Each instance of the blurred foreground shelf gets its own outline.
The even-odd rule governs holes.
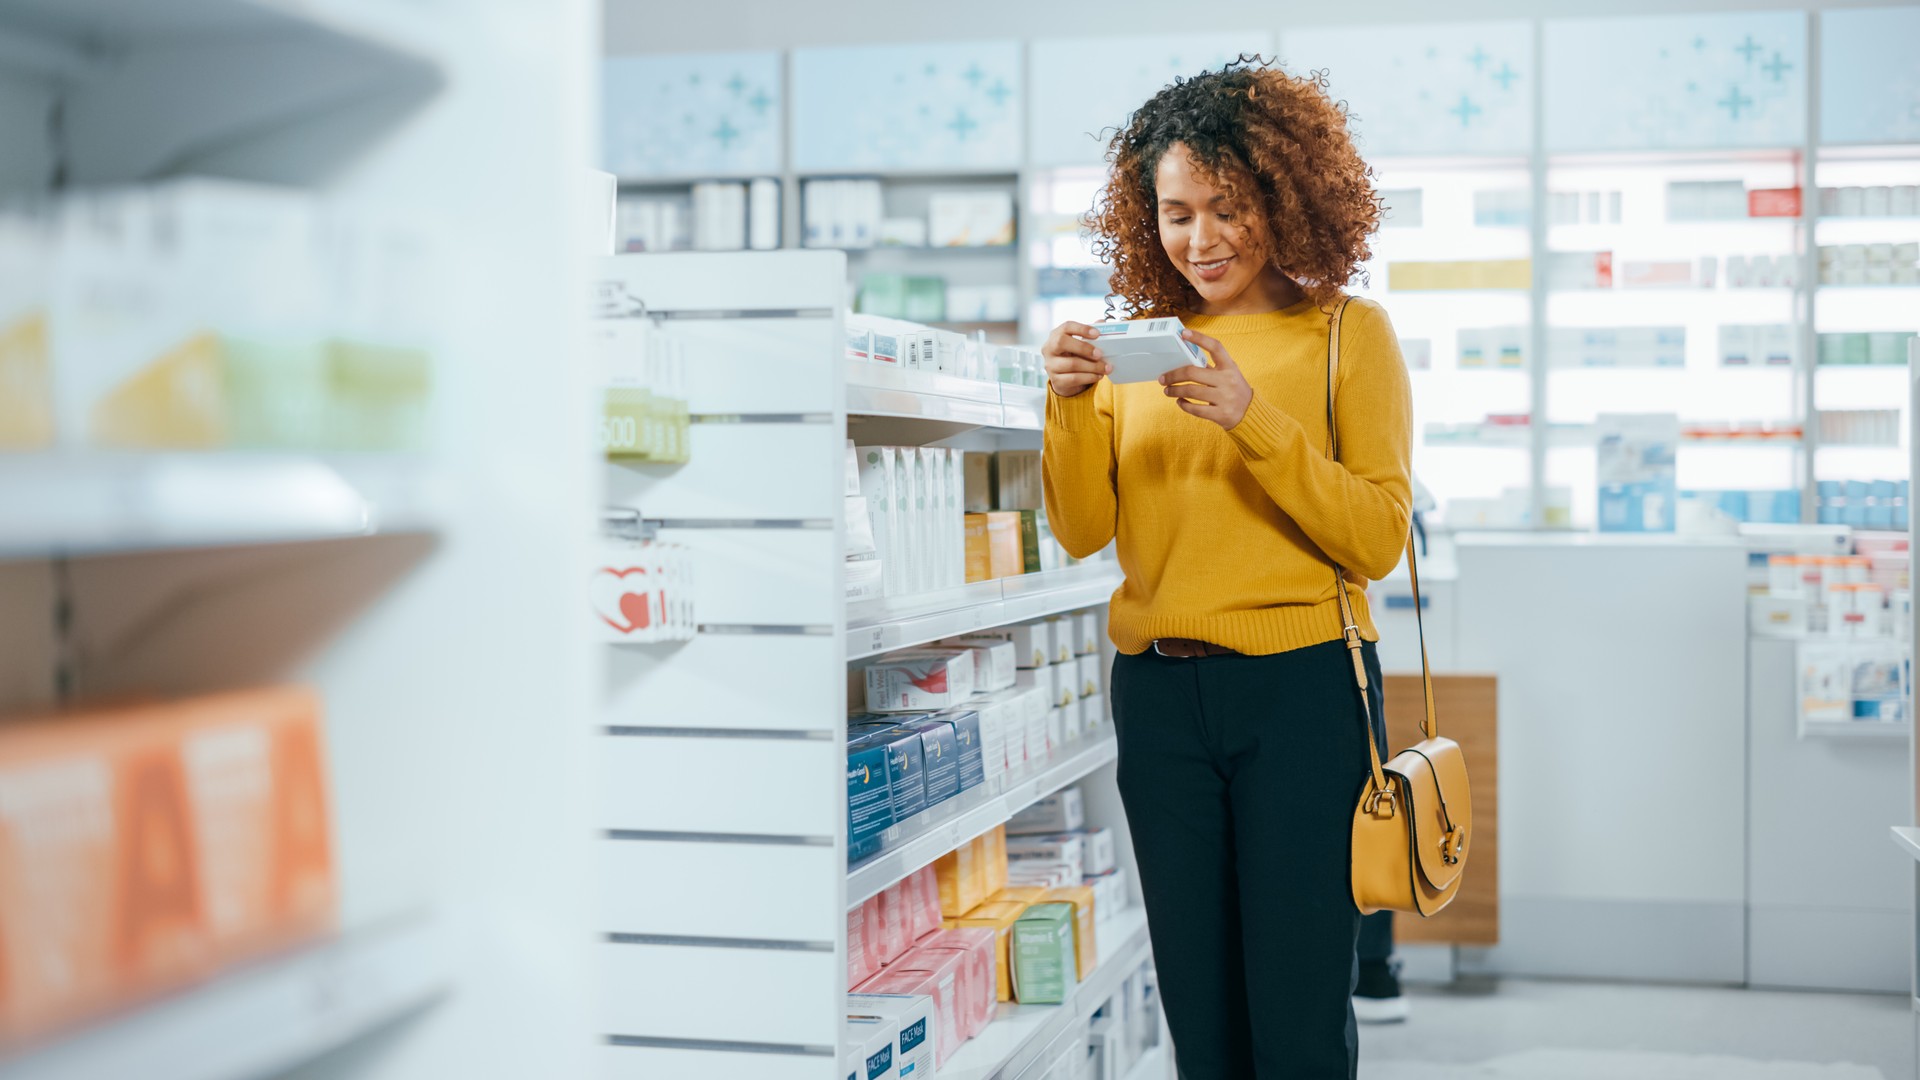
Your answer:
[[[332,539],[431,529],[438,518],[436,492],[424,460],[400,454],[310,455],[289,453],[207,451],[159,453],[111,452],[0,454],[0,560]]]
[[[420,916],[354,932],[236,972],[79,1031],[43,1049],[0,1063],[0,1080],[99,1080],[138,1077],[142,1080],[251,1080],[273,1076],[345,1044],[430,1003],[448,989],[449,955],[442,926],[435,918]]]

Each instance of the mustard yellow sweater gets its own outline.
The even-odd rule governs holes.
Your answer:
[[[1327,457],[1326,388],[1327,315],[1306,300],[1277,312],[1236,316],[1181,315],[1187,327],[1220,339],[1255,392],[1243,419],[1231,431],[1181,410],[1156,382],[1117,385],[1104,381],[1068,399],[1048,393],[1043,457],[1046,504],[1054,535],[1076,557],[1087,557],[1115,539],[1124,579],[1110,606],[1110,637],[1121,652],[1139,653],[1163,636],[1200,639],[1253,655],[1281,652],[1341,638],[1341,622],[1329,555],[1343,563],[1363,638],[1378,640],[1365,600],[1365,583],[1389,573],[1400,559],[1410,521],[1410,382],[1389,319],[1377,303],[1354,299],[1344,313],[1336,403],[1342,454],[1338,464]]]

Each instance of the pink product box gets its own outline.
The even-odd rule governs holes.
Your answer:
[[[867,947],[865,932],[866,919],[865,915],[866,905],[862,904],[849,911],[847,922],[847,988],[851,990],[878,972],[879,968],[874,955]]]
[[[964,959],[960,954],[946,951],[915,951],[856,989],[858,993],[924,995],[932,998],[936,1068],[943,1067],[964,1041],[957,1011],[960,1001],[960,982]]]
[[[956,1018],[963,1040],[973,1038],[980,1034],[994,1018],[998,1002],[998,959],[997,932],[989,927],[943,930],[916,948],[915,953],[952,953],[961,956],[962,962]]]
[[[929,865],[911,875],[896,887],[902,890],[907,899],[909,940],[918,942],[941,930],[942,922],[937,877],[934,867]]]
[[[884,893],[870,898],[862,904],[865,922],[864,939],[871,961],[872,970],[877,972],[905,952],[909,945],[904,924],[899,918],[898,905],[886,902]]]

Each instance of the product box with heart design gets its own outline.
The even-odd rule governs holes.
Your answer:
[[[892,654],[870,663],[865,670],[866,707],[872,712],[915,712],[940,710],[960,705],[973,695],[974,661],[972,655],[964,651],[917,650]]]
[[[964,1040],[957,1010],[961,1004],[960,991],[964,961],[960,955],[949,952],[924,953],[916,950],[906,954],[895,963],[855,990],[860,994],[891,994],[924,996],[932,1000],[932,1039],[935,1049],[935,1067],[943,1067]]]
[[[971,1039],[979,1035],[994,1018],[998,999],[997,934],[993,929],[976,927],[961,929],[942,929],[915,947],[915,953],[954,953],[960,956],[962,964],[959,986],[959,999],[955,1011],[962,1039]]]

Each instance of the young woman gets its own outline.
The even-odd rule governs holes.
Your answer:
[[[1170,85],[1147,102],[1111,142],[1112,175],[1088,221],[1123,311],[1133,317],[1178,315],[1210,360],[1147,383],[1113,385],[1093,328],[1070,321],[1053,330],[1044,348],[1049,379],[1044,458],[1047,511],[1055,534],[1071,553],[1085,557],[1115,540],[1125,580],[1112,600],[1110,634],[1119,651],[1111,682],[1119,749],[1119,784],[1135,846],[1165,1008],[1185,1080],[1354,1077],[1358,1062],[1352,1004],[1358,914],[1349,893],[1350,819],[1368,766],[1361,711],[1337,600],[1333,561],[1343,565],[1373,687],[1380,683],[1364,586],[1395,568],[1409,530],[1411,407],[1408,377],[1385,312],[1357,299],[1343,310],[1337,401],[1339,461],[1328,458],[1327,361],[1330,321],[1381,217],[1369,170],[1348,137],[1345,115],[1317,82],[1251,63]]]

